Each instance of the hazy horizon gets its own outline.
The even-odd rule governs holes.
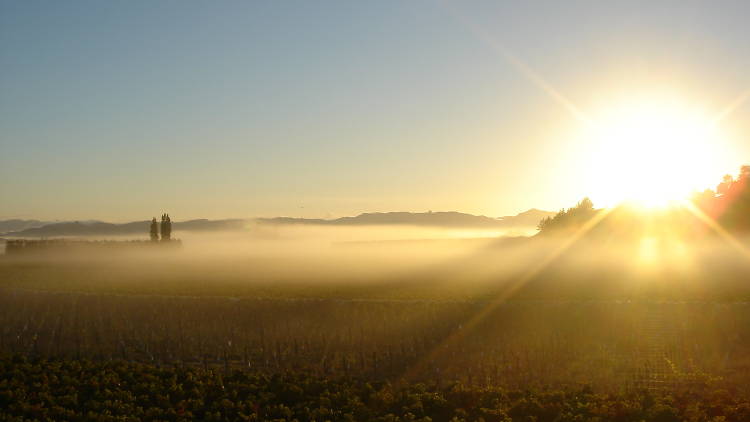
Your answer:
[[[324,217],[302,217],[298,215],[269,215],[247,216],[226,216],[215,218],[196,217],[188,219],[177,216],[172,217],[174,222],[186,222],[200,220],[220,221],[225,220],[270,220],[278,218],[287,218],[303,220],[322,220],[331,221],[343,218],[351,218],[371,214],[398,214],[402,213],[419,214],[442,213],[451,213],[464,214],[477,217],[485,217],[493,219],[500,219],[519,216],[529,212],[537,211],[543,213],[553,213],[557,211],[542,210],[537,208],[530,208],[511,215],[494,216],[468,213],[458,210],[439,210],[411,211],[396,210],[380,211],[364,211],[351,215],[331,215]],[[121,220],[84,218],[62,219],[58,218],[49,220],[41,219],[16,217],[12,216],[7,218],[0,216],[0,221],[18,220],[27,221],[38,221],[44,223],[90,222],[99,222],[117,224],[124,224],[145,221],[149,221],[161,214],[134,219],[127,219]]]

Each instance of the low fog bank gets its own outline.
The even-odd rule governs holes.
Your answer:
[[[339,286],[380,284],[384,286],[395,281],[415,280],[415,274],[442,263],[462,260],[498,241],[493,232],[471,232],[472,238],[459,238],[464,232],[398,227],[368,227],[346,228],[305,226],[301,227],[276,227],[245,233],[231,231],[206,233],[175,232],[173,236],[181,242],[180,247],[163,247],[159,244],[152,244],[117,251],[93,247],[84,252],[71,250],[52,253],[30,253],[0,257],[0,272],[8,276],[0,286],[25,288],[82,289],[89,291],[109,290],[184,295],[264,295],[258,290],[281,284],[287,285]]]
[[[380,232],[314,231],[303,230],[260,237],[232,233],[183,236],[183,248],[168,251],[157,246],[133,253],[35,257],[0,260],[0,314],[0,350],[37,356],[76,356],[97,359],[119,359],[187,365],[229,365],[266,372],[305,371],[363,376],[386,380],[431,380],[436,376],[468,383],[490,379],[493,384],[520,386],[588,383],[602,388],[619,388],[628,383],[639,385],[656,379],[687,383],[707,374],[735,387],[747,385],[750,343],[750,262],[745,254],[746,238],[733,244],[717,237],[685,242],[666,237],[649,237],[627,242],[545,237],[513,237],[460,239],[386,240]],[[665,356],[672,365],[664,370]]]
[[[370,300],[528,300],[561,301],[569,300],[750,301],[750,288],[746,282],[750,273],[750,243],[747,238],[730,242],[716,236],[688,242],[656,237],[625,242],[527,237],[437,237],[422,229],[368,228],[295,227],[269,230],[263,233],[174,233],[183,242],[180,248],[151,247],[119,252],[98,251],[0,258],[0,287],[13,288],[191,296],[340,298]]]
[[[110,264],[131,266],[135,261],[189,264],[216,264],[240,266],[250,262],[263,261],[269,264],[273,262],[294,262],[294,266],[282,265],[280,270],[293,268],[303,262],[316,262],[321,265],[335,264],[337,273],[355,263],[386,261],[398,266],[408,266],[442,260],[471,253],[492,243],[504,235],[530,234],[530,230],[505,232],[495,230],[463,229],[442,229],[415,227],[391,226],[330,227],[309,225],[301,226],[265,226],[259,225],[244,231],[199,232],[175,231],[172,237],[177,241],[167,244],[145,242],[146,238],[135,238],[128,236],[100,236],[57,238],[77,242],[92,242],[83,252],[77,248],[59,248],[53,253],[36,252],[14,256],[6,255],[5,260],[23,259],[68,262],[106,262]],[[132,247],[120,248],[96,247],[109,241],[118,241],[129,247],[128,241],[134,241]]]

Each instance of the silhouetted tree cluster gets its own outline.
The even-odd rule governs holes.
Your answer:
[[[155,217],[152,220],[150,228],[150,239],[155,242],[159,240],[159,234],[161,234],[161,242],[167,242],[171,241],[171,237],[172,225],[171,220],[168,214],[164,213],[161,217],[161,223],[157,227],[157,221]]]
[[[578,202],[575,207],[560,210],[555,216],[542,219],[536,228],[542,233],[557,232],[567,232],[576,229],[594,217],[598,211],[594,209],[593,201],[586,197]]]
[[[635,238],[646,232],[663,231],[669,230],[671,234],[679,234],[683,236],[695,236],[708,232],[706,218],[713,220],[726,230],[732,232],[750,232],[750,165],[741,166],[740,173],[736,177],[726,174],[715,190],[707,189],[692,196],[691,201],[705,216],[699,215],[687,207],[679,207],[670,209],[645,211],[629,205],[624,204],[607,211],[606,217],[601,219],[596,226],[587,232],[587,236],[611,236],[618,239]],[[541,234],[573,234],[602,210],[595,210],[590,199],[585,198],[574,207],[560,210],[555,216],[546,218],[540,221],[537,227]]]
[[[718,184],[715,191],[709,189],[694,195],[692,199],[695,204],[709,216],[714,219],[724,228],[731,231],[750,231],[750,185],[750,165],[744,165],[736,178],[731,175],[724,175],[722,182]]]

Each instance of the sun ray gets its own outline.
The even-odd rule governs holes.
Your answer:
[[[709,216],[689,201],[684,201],[685,208],[705,224],[746,258],[750,259],[750,251],[738,239],[725,229],[714,219]]]
[[[522,287],[539,274],[574,244],[606,218],[612,212],[611,208],[601,210],[592,218],[588,221],[551,253],[506,288],[480,311],[465,323],[460,330],[456,330],[404,373],[400,381],[408,381],[424,371],[432,361],[436,360],[441,354],[446,352],[450,345],[454,344],[464,337],[484,319]]]
[[[591,123],[591,119],[584,111],[557,89],[529,65],[515,54],[509,48],[498,41],[478,25],[470,21],[466,16],[455,9],[446,7],[449,12],[478,39],[497,53],[516,70],[519,74],[548,95],[556,102],[564,108],[577,120],[583,123],[587,124]]]
[[[717,124],[724,120],[735,111],[747,102],[748,99],[750,99],[750,88],[739,95],[724,108],[718,113],[714,116],[713,120],[714,124]]]

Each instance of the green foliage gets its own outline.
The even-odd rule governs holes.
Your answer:
[[[259,421],[423,421],[536,421],[540,422],[587,421],[645,422],[714,421],[740,422],[750,420],[750,403],[747,398],[724,391],[697,390],[668,394],[635,391],[613,394],[596,393],[589,388],[546,389],[518,391],[492,387],[467,387],[459,384],[445,386],[417,384],[404,384],[396,388],[386,384],[373,385],[361,379],[329,379],[298,373],[267,375],[236,371],[226,374],[190,367],[161,367],[117,361],[99,363],[83,360],[36,360],[16,356],[0,358],[0,420],[39,421],[63,420],[72,421]]]

